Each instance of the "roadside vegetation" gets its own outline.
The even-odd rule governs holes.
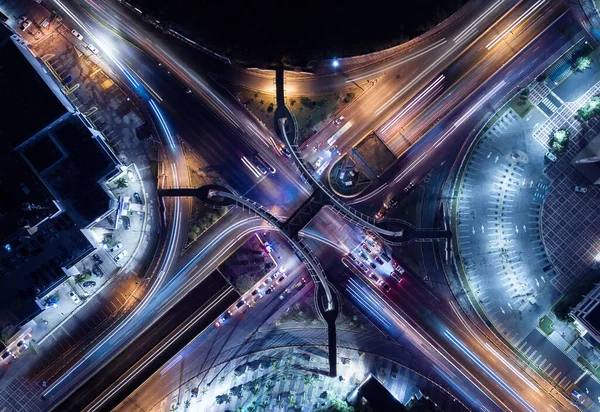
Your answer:
[[[523,89],[519,94],[510,101],[510,107],[516,112],[519,117],[524,118],[533,110],[534,106],[528,98],[530,91],[527,89]]]
[[[583,106],[577,110],[577,115],[582,121],[586,123],[593,118],[600,114],[600,96],[593,96],[588,104]]]
[[[220,267],[222,273],[236,289],[241,294],[248,292],[260,279],[276,268],[276,263],[266,251],[256,235],[254,235],[228,258]]]
[[[550,142],[550,149],[553,153],[557,155],[565,152],[568,145],[569,139],[569,135],[570,135],[569,131],[562,129],[555,131],[552,135]]]
[[[190,245],[193,242],[209,228],[214,224],[223,216],[227,213],[228,209],[215,209],[209,208],[200,203],[198,200],[194,199],[190,222],[186,247]]]

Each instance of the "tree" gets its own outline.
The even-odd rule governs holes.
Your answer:
[[[567,146],[569,139],[569,131],[563,129],[559,129],[553,133],[552,137],[550,141],[550,147],[553,153],[558,154],[564,152]]]
[[[129,182],[123,177],[116,180],[115,183],[116,184],[118,188],[126,188],[129,186]]]
[[[577,71],[583,71],[587,69],[591,66],[591,60],[589,57],[585,56],[579,56],[575,61],[575,62],[574,66]]]
[[[296,394],[292,392],[288,395],[287,401],[288,405],[289,406],[293,408],[297,405]]]
[[[309,374],[311,375],[305,375],[304,380],[305,385],[310,386],[312,386],[314,383],[314,379],[315,379],[313,374]]]
[[[191,403],[191,401],[190,400],[186,400],[184,403],[184,406],[186,409],[190,407]]]
[[[222,403],[229,404],[231,401],[231,396],[228,394],[222,394],[216,396],[216,400],[217,404],[224,404]]]
[[[74,280],[76,284],[81,284],[85,282],[91,278],[91,274],[89,273],[80,273],[74,277]]]

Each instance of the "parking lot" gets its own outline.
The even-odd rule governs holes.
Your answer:
[[[519,118],[512,110],[508,110],[482,137],[467,163],[461,186],[458,211],[458,239],[462,258],[465,265],[470,286],[490,319],[507,339],[514,343],[519,342],[535,328],[537,319],[558,297],[558,293],[548,284],[555,275],[545,250],[540,227],[542,206],[551,182],[542,173],[544,165],[544,148],[527,137],[543,119],[542,114],[532,112],[528,120]]]

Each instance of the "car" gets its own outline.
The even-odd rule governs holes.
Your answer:
[[[264,295],[261,293],[260,293],[254,298],[253,303],[257,303],[260,299],[262,299]]]
[[[111,253],[115,251],[116,250],[121,249],[123,246],[121,242],[119,242],[114,246],[110,249],[110,251]]]
[[[128,179],[132,182],[136,181],[135,180],[134,175],[132,171],[133,170],[128,169],[127,172]]]
[[[368,268],[362,263],[359,263],[359,267],[365,272],[368,272]]]
[[[546,157],[553,162],[555,162],[557,161],[557,157],[551,152],[549,151],[545,153],[545,155]]]
[[[368,259],[367,255],[363,252],[361,250],[360,255],[360,257],[365,260],[369,260]]]
[[[379,279],[375,274],[371,272],[372,273],[369,273],[368,277],[374,281],[375,283],[379,284],[380,280]]]
[[[279,297],[280,300],[284,300],[285,299],[285,295],[287,294],[283,293],[285,294],[281,294]]]
[[[390,273],[390,276],[395,279],[398,283],[401,283],[403,279],[401,275],[395,270]]]
[[[73,29],[72,31],[71,29],[71,34],[75,37],[80,41],[83,41],[83,36],[77,31]]]
[[[391,290],[390,286],[386,283],[385,282],[381,282],[380,285],[383,288],[385,292],[389,292]]]
[[[268,174],[268,172],[266,168],[260,163],[259,162],[255,162],[255,165],[260,172],[261,174],[266,175]]]
[[[25,19],[20,25],[21,30],[23,30],[23,31],[30,27],[32,23],[29,20]]]
[[[264,280],[263,285],[265,285],[265,286],[269,284],[269,283],[273,281],[274,275],[271,275],[269,276]]]
[[[404,274],[405,270],[405,269],[400,266],[397,262],[393,262],[393,266],[395,271],[397,271],[400,275]]]
[[[587,192],[587,188],[580,186],[576,185],[578,186],[575,186],[575,191],[581,193],[585,193]]]
[[[98,54],[99,52],[99,51],[94,45],[90,43],[90,44],[87,45],[87,48],[91,51],[93,52],[91,53]]]
[[[1,355],[1,359],[4,360],[5,360],[9,357],[11,356],[11,352],[7,350],[8,351],[6,351]]]
[[[195,398],[197,397],[199,392],[199,389],[200,388],[196,387],[191,390],[191,398]]]
[[[19,18],[17,22],[19,26],[26,21],[27,21],[28,18],[27,15],[23,15],[20,17]]]
[[[242,299],[236,303],[235,308],[238,309],[239,309],[245,305],[246,303],[244,299]]]
[[[578,391],[577,390],[573,390],[571,394],[575,399],[580,400],[582,398],[582,394]]]
[[[128,255],[128,251],[126,250],[124,250],[118,254],[115,258],[116,261],[119,261]]]
[[[363,243],[362,246],[363,249],[369,253],[373,252],[372,251],[367,245]]]
[[[131,226],[130,219],[128,216],[121,216],[121,221],[125,230],[130,230]]]
[[[282,145],[281,150],[282,153],[285,157],[290,158],[291,158],[291,153],[289,149],[287,147],[283,146]]]
[[[378,268],[377,267],[377,265],[373,262],[369,262],[369,266],[374,269]]]
[[[256,288],[256,289],[252,291],[251,296],[255,296],[260,293],[260,292],[259,288]]]
[[[94,287],[96,286],[96,282],[94,281],[87,281],[82,284],[83,287]]]
[[[302,289],[306,283],[306,279],[305,278],[301,278],[301,279],[294,287],[298,290]]]
[[[133,193],[133,198],[135,202],[139,204],[143,204],[142,198],[138,192],[134,192],[136,193]]]
[[[317,169],[322,165],[324,159],[321,155],[317,160],[314,165],[314,168]]]
[[[278,284],[279,284],[285,279],[286,279],[287,276],[284,272],[278,279],[276,282]]]
[[[345,118],[344,116],[341,116],[334,121],[334,122],[336,125],[340,125],[341,123]]]
[[[273,292],[275,288],[274,289],[274,285],[270,286],[267,290],[266,288],[265,294],[267,294],[267,295]]]
[[[384,263],[384,261],[378,256],[377,256],[373,259],[375,259],[375,261],[381,265],[385,264]]]
[[[347,256],[353,261],[356,261],[357,258],[351,253],[350,252]]]
[[[410,191],[415,187],[413,182],[411,182],[404,188],[404,192],[408,193]]]
[[[69,295],[76,305],[77,304],[81,301],[80,300],[79,297],[72,291],[69,294]]]
[[[232,313],[232,312],[228,310],[221,316],[220,321],[224,323],[225,322],[231,317]]]

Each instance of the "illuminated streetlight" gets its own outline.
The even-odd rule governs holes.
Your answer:
[[[335,57],[332,61],[332,65],[335,69],[336,68],[339,66],[339,59],[338,61]]]

